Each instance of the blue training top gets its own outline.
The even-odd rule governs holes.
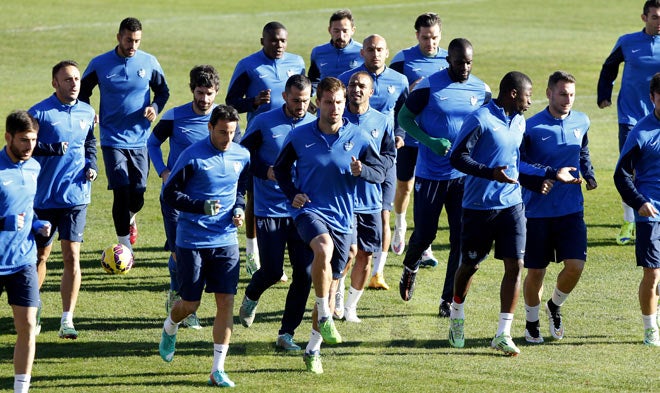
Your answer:
[[[346,71],[357,67],[363,63],[360,51],[363,45],[351,39],[347,46],[341,49],[337,48],[330,42],[314,47],[311,52],[310,58],[311,62],[308,75],[314,86],[318,85],[318,82],[326,77],[337,77],[342,73]]]

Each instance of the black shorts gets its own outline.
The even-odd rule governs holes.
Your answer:
[[[557,217],[537,218],[527,218],[527,230],[526,249],[524,261],[525,268],[542,269],[546,268],[550,262],[559,262],[569,259],[574,259],[586,261],[587,251],[587,231],[582,212]]]

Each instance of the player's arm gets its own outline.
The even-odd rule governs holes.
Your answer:
[[[90,103],[90,98],[92,95],[93,90],[98,84],[98,77],[96,71],[92,68],[90,64],[84,72],[82,78],[81,77],[80,89],[78,97],[79,100],[88,104]]]
[[[273,166],[274,175],[281,189],[290,201],[293,201],[296,195],[304,193],[296,187],[293,181],[292,174],[292,169],[293,165],[298,158],[297,154],[290,140],[286,140]],[[287,138],[289,138],[291,134],[288,135]]]
[[[85,141],[84,145],[85,165],[84,169],[86,178],[89,180],[93,181],[96,179],[98,171],[97,160],[97,140],[94,134],[94,124],[92,123],[88,131]]]
[[[357,161],[353,161],[351,164],[351,170],[354,176],[358,176],[364,180],[371,183],[378,184],[382,183],[385,179],[387,170],[385,162],[390,160],[386,157],[382,157],[377,151],[373,143],[369,143],[367,147],[364,148]],[[356,168],[360,168],[357,171]]]
[[[245,136],[239,143],[250,151],[250,170],[253,175],[261,179],[270,179],[268,175],[271,165],[263,160],[258,153],[263,143],[263,137],[261,129],[255,128],[254,129],[250,127]]]
[[[393,167],[396,161],[396,148],[395,143],[394,136],[392,132],[393,126],[392,122],[388,118],[388,124],[386,128],[382,139],[381,144],[379,151],[381,159],[386,171]]]
[[[595,173],[590,156],[590,151],[588,145],[588,137],[586,133],[583,137],[580,153],[579,166],[580,164],[580,172],[582,176],[585,180],[587,184],[586,186],[587,190],[592,190],[597,188],[597,182],[595,178]]]
[[[245,197],[247,189],[249,176],[251,176],[249,167],[251,167],[249,163],[244,166],[238,178],[236,196],[236,201],[233,208],[233,212],[236,212],[236,209],[240,209],[241,212],[243,212],[246,204]],[[237,214],[232,214],[235,216]]]
[[[156,116],[163,110],[170,96],[170,92],[164,74],[158,64],[158,67],[154,67],[150,81],[149,85],[154,94],[153,100],[151,104],[155,111]]]
[[[171,173],[163,189],[163,198],[169,205],[178,210],[198,214],[208,214],[207,210],[205,210],[205,205],[208,201],[193,199],[184,192],[186,183],[194,174],[195,169],[192,163],[189,163],[183,167],[175,166],[176,172]]]
[[[251,82],[248,72],[246,71],[241,72],[237,66],[235,73],[232,77],[225,99],[227,105],[231,105],[240,113],[251,112],[258,108],[254,106],[255,97],[246,97],[248,89]]]
[[[312,83],[312,90],[313,90],[312,94],[313,96],[316,90],[316,87],[320,81],[320,71],[314,59],[314,53],[312,53],[310,60],[311,65],[309,69],[308,76]]]
[[[404,87],[395,104],[394,111],[394,122],[395,136],[402,137],[400,138],[405,138],[405,131],[400,125],[398,121],[398,115],[401,109],[404,107],[409,94],[409,91],[407,83],[404,86]],[[405,76],[403,79],[405,80]]]
[[[398,113],[398,125],[407,133],[431,150],[435,154],[441,156],[445,156],[451,147],[451,142],[444,138],[436,138],[429,135],[420,127],[415,120],[416,117],[428,103],[430,93],[430,89],[425,88],[415,90],[409,95],[405,104]]]
[[[164,114],[160,121],[157,123],[147,141],[147,147],[150,159],[158,175],[162,177],[163,172],[168,169],[164,161],[161,145],[169,138],[173,135],[174,123],[173,119],[169,118],[170,110]]]
[[[601,70],[597,86],[597,104],[601,109],[611,105],[613,86],[618,74],[620,64],[625,61],[623,51],[619,41],[618,40],[614,48],[603,64]]]
[[[634,140],[629,143],[630,137],[626,142],[622,150],[621,155],[615,169],[613,177],[615,185],[623,201],[637,212],[645,203],[649,202],[637,189],[634,183],[634,170],[638,161],[641,157],[641,150],[638,144]]]

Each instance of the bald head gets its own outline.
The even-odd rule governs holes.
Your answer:
[[[361,50],[361,56],[363,57],[365,66],[369,72],[379,74],[385,69],[386,59],[388,58],[389,54],[386,41],[382,36],[375,34],[367,37],[363,40],[363,47]]]

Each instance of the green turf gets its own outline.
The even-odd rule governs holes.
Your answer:
[[[367,291],[360,304],[361,325],[337,323],[346,344],[322,349],[325,374],[318,376],[305,373],[301,357],[275,353],[274,346],[287,285],[276,285],[262,296],[255,324],[248,330],[236,323],[226,369],[240,391],[368,392],[377,391],[557,391],[653,391],[660,379],[659,352],[641,346],[642,328],[636,292],[641,273],[634,263],[633,247],[616,246],[613,239],[621,219],[621,206],[610,177],[617,158],[616,109],[598,110],[595,88],[601,65],[619,35],[639,30],[642,1],[544,1],[468,0],[424,1],[353,0],[349,3],[357,22],[357,38],[378,32],[388,40],[391,55],[415,43],[413,24],[416,15],[432,9],[443,17],[443,48],[454,36],[470,38],[475,50],[473,73],[488,83],[496,94],[501,75],[513,69],[528,73],[535,82],[533,114],[545,106],[544,86],[547,76],[558,68],[572,72],[578,79],[576,108],[591,116],[590,143],[600,188],[585,195],[586,220],[589,227],[589,260],[581,282],[565,306],[566,339],[536,347],[523,346],[524,314],[521,298],[513,328],[514,338],[523,353],[516,359],[502,357],[487,347],[496,329],[501,261],[487,260],[476,277],[466,304],[466,349],[450,349],[446,339],[448,322],[435,317],[444,273],[444,262],[437,269],[420,271],[413,301],[402,303],[395,288],[401,272],[401,257],[390,254],[385,274],[393,290],[386,292]],[[91,57],[113,48],[119,20],[127,16],[140,17],[144,26],[142,48],[157,56],[165,70],[172,94],[167,108],[190,101],[187,72],[196,64],[209,63],[218,67],[222,81],[220,103],[236,61],[259,49],[260,27],[270,20],[279,20],[289,28],[289,51],[308,59],[311,48],[328,40],[327,20],[331,12],[347,4],[288,0],[270,3],[253,0],[230,2],[202,0],[190,3],[178,1],[53,1],[0,2],[0,72],[0,113],[30,106],[51,94],[50,67],[61,59],[73,58],[84,68]],[[159,178],[151,176],[144,210],[139,214],[140,238],[136,250],[136,267],[126,276],[106,276],[99,264],[100,250],[115,241],[110,213],[111,198],[102,173],[94,187],[82,256],[83,284],[74,320],[81,336],[75,343],[57,338],[60,312],[59,283],[62,259],[57,246],[49,264],[50,272],[43,289],[44,327],[38,340],[32,387],[39,392],[181,392],[204,391],[212,357],[211,326],[214,309],[211,297],[204,297],[199,315],[205,328],[201,331],[181,330],[175,360],[169,365],[161,361],[157,352],[168,280],[158,199]],[[0,389],[10,389],[13,380],[12,357],[14,334],[8,305],[0,309]],[[448,253],[446,220],[443,215],[434,250],[442,262]],[[308,313],[295,338],[303,344],[307,342],[310,326]],[[548,272],[546,300],[557,273],[556,266]],[[248,280],[242,274],[237,304]],[[549,336],[544,318],[542,332]]]

